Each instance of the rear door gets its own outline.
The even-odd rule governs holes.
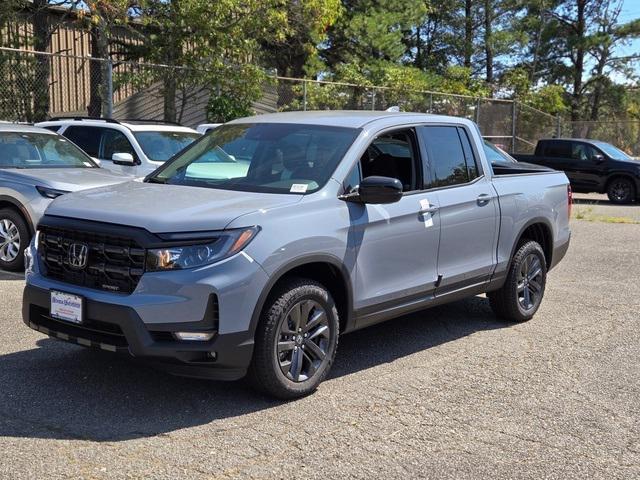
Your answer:
[[[458,289],[488,280],[496,263],[496,248],[498,232],[498,206],[497,195],[488,178],[483,174],[477,152],[473,148],[470,140],[471,136],[465,128],[453,125],[428,125],[418,129],[428,163],[430,185],[436,195],[436,203],[440,220],[440,244],[436,271],[441,278],[436,294]]]

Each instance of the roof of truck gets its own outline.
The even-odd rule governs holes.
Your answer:
[[[449,120],[458,122],[462,120],[461,118],[422,113],[375,111],[358,111],[336,110],[330,111],[298,111],[263,114],[256,116],[239,119],[228,123],[287,123],[304,124],[360,128],[372,122],[379,120],[383,120],[396,119],[400,122],[403,118],[409,122],[418,119],[436,121],[447,121]]]

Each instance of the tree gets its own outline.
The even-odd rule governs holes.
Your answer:
[[[286,13],[285,23],[280,27],[283,35],[271,37],[262,41],[261,46],[265,57],[264,61],[267,67],[276,69],[280,75],[295,77],[299,78],[305,76],[307,66],[312,70],[317,64],[317,46],[325,40],[327,31],[336,21],[342,12],[342,5],[340,0],[295,0],[291,1],[284,1],[282,8]]]
[[[281,8],[282,0],[218,0],[214,2],[207,0],[143,0],[141,4],[141,20],[146,34],[142,47],[134,50],[139,57],[151,62],[162,63],[171,66],[162,73],[165,120],[177,120],[180,115],[176,111],[176,94],[179,89],[183,94],[183,101],[188,91],[210,85],[213,95],[225,97],[224,101],[210,101],[213,117],[228,111],[229,99],[245,104],[260,95],[260,89],[266,74],[258,67],[261,58],[259,45],[264,42],[281,42],[286,34],[277,27],[286,23],[286,12]]]

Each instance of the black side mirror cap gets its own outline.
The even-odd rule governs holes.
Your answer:
[[[605,157],[604,156],[600,154],[597,154],[592,156],[592,161],[594,161],[596,163],[601,163],[605,161]]]
[[[367,204],[388,204],[397,202],[402,198],[403,186],[399,179],[379,176],[371,176],[363,179],[357,189],[357,192],[343,196],[342,198],[349,201],[355,201]]]

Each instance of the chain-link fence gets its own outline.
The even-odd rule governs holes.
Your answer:
[[[220,92],[215,86],[203,84],[201,72],[186,68],[145,63],[0,48],[0,120],[35,122],[58,116],[112,117],[118,119],[175,120],[185,125],[193,126],[209,121],[208,107]],[[553,116],[524,104],[510,100],[482,98],[444,93],[272,76],[264,84],[261,97],[253,101],[252,110],[259,114],[279,111],[348,109],[355,110],[384,110],[395,105],[402,110],[465,117],[475,121],[486,138],[508,151],[524,153],[532,152],[538,139],[546,137],[566,136],[596,138],[613,143],[634,155],[640,155],[640,122],[570,122],[559,116]]]

